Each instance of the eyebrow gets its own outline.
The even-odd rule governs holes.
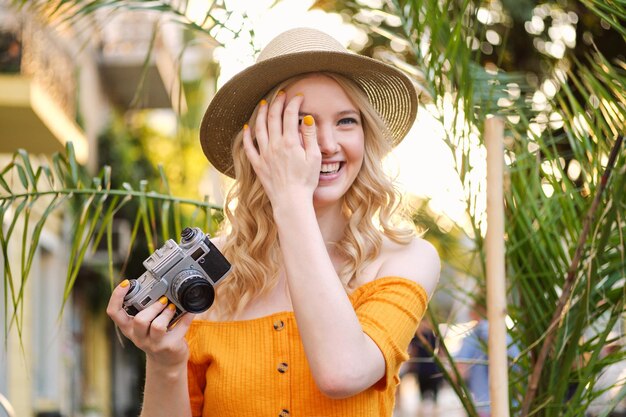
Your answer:
[[[337,113],[336,112],[336,116],[355,115],[359,117],[360,119],[360,112],[359,112],[355,110],[344,110]],[[300,117],[301,116],[310,115],[317,119],[319,118],[319,115],[315,113],[303,112],[299,112]]]

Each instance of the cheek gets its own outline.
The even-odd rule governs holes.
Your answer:
[[[355,165],[357,167],[356,174],[357,175],[362,169],[365,162],[364,163],[365,155],[365,150],[364,141],[362,137],[355,145],[354,149],[354,153],[353,153]]]
[[[364,145],[364,138],[361,136],[356,140],[352,142],[351,151],[350,149],[351,154],[351,158],[355,161],[363,161],[365,152]]]

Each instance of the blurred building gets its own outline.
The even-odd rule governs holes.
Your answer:
[[[92,173],[97,170],[97,137],[110,121],[111,109],[164,108],[182,112],[187,104],[181,90],[177,64],[183,41],[182,26],[165,27],[152,37],[159,15],[135,12],[91,16],[81,19],[81,27],[64,23],[53,25],[24,10],[16,10],[6,1],[0,1],[0,162],[4,167],[18,148],[26,149],[32,155],[48,155],[63,150],[68,140],[74,144],[78,161],[86,165]],[[141,383],[128,365],[137,359],[120,344],[102,306],[94,307],[94,291],[108,299],[107,287],[100,287],[90,278],[89,265],[97,256],[86,261],[73,292],[60,316],[67,271],[71,224],[58,210],[55,217],[46,223],[25,289],[20,323],[14,323],[10,288],[0,288],[8,296],[7,309],[0,307],[0,327],[8,327],[8,340],[0,345],[0,393],[12,404],[16,416],[82,416],[97,417],[137,415],[136,384]],[[7,259],[0,255],[0,263],[9,262],[14,272],[14,285],[19,281],[21,241],[12,242]],[[116,223],[117,251],[123,249],[127,229],[123,223]],[[5,214],[3,227],[8,227],[12,217]],[[46,208],[35,206],[33,212],[41,212]],[[0,402],[0,417],[5,414]]]

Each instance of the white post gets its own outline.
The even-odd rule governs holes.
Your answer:
[[[508,365],[505,316],[506,318],[506,297],[505,274],[504,219],[503,177],[504,167],[503,141],[504,133],[504,123],[501,118],[491,117],[485,121],[485,141],[487,152],[487,232],[486,236],[487,290],[487,317],[489,324],[488,349],[490,400],[491,398],[491,415],[499,417],[509,417],[508,382]]]

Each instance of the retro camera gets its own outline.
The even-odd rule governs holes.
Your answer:
[[[180,245],[170,239],[143,262],[146,272],[137,279],[130,280],[130,288],[124,299],[123,307],[129,315],[135,315],[165,295],[176,307],[176,311],[170,325],[177,321],[185,312],[198,313],[204,312],[213,304],[215,296],[214,288],[221,283],[231,270],[231,265],[219,250],[210,242],[208,234],[203,233],[201,229],[188,227],[182,231]]]

